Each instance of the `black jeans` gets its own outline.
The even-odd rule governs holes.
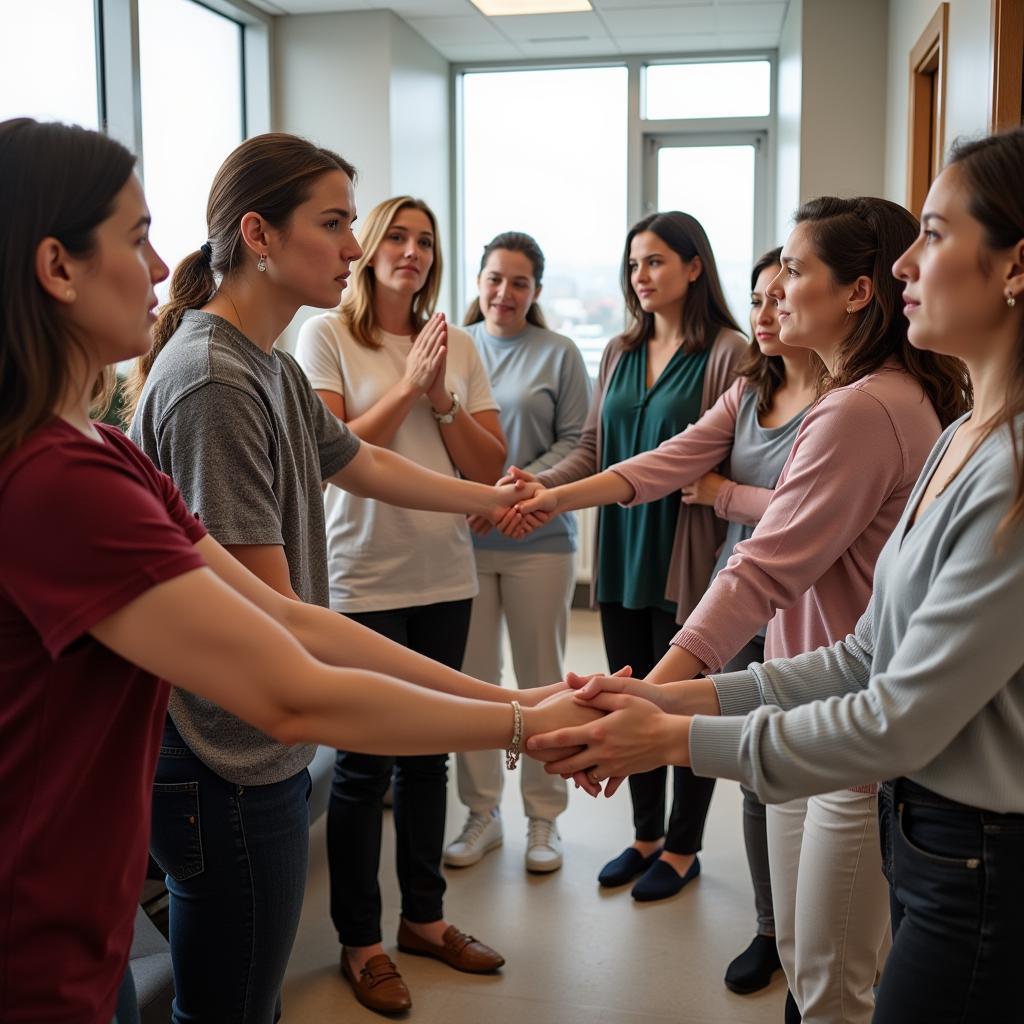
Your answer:
[[[1005,1024],[1024,1021],[1024,991],[1020,974],[1024,930],[1024,814],[997,814],[951,801],[906,779],[884,784],[878,797],[883,866],[890,883],[893,944],[882,978],[873,1019],[876,1024]]]
[[[665,822],[667,769],[662,767],[651,771],[630,776],[629,783],[633,806],[636,840],[655,841],[665,837],[665,850],[679,854],[693,854],[700,850],[705,822],[715,783],[714,779],[696,777],[688,767],[673,767],[673,800],[667,831]],[[631,665],[634,677],[645,677],[667,652],[671,640],[679,628],[672,614],[653,608],[635,610],[616,604],[603,602],[599,604],[605,648],[610,670],[614,672],[624,665]]]
[[[369,946],[381,941],[381,896],[378,882],[383,814],[383,796],[394,772],[393,810],[396,833],[396,867],[402,898],[401,916],[414,923],[426,923],[442,919],[445,883],[441,870],[447,795],[447,754],[410,757],[380,756],[338,751],[328,811],[327,832],[331,915],[342,945]],[[410,608],[351,614],[350,618],[405,646],[453,668],[460,669],[468,635],[472,601],[468,599]]]

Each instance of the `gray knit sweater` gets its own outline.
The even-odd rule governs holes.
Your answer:
[[[695,717],[690,736],[690,754],[696,774],[740,780],[768,803],[904,775],[952,800],[1002,813],[1024,810],[1024,527],[1011,528],[996,548],[995,531],[1011,505],[1017,481],[1011,441],[1005,427],[988,438],[948,487],[910,527],[910,517],[961,419],[942,434],[924,468],[904,513],[876,563],[872,601],[847,640],[805,654],[714,677],[724,717]],[[1015,425],[1020,439],[1024,416]]]

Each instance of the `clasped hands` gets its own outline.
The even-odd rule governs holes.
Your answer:
[[[626,776],[668,764],[689,764],[689,717],[678,713],[679,704],[686,703],[682,684],[658,684],[632,679],[628,667],[610,676],[580,676],[568,672],[565,682],[568,688],[547,694],[531,710],[527,732],[526,753],[546,763],[546,772],[573,779],[577,785],[596,798],[603,790],[609,798],[619,787]]]
[[[477,534],[487,534],[494,526],[504,535],[518,539],[547,522],[556,514],[556,500],[552,492],[539,483],[534,475],[513,466],[494,486],[494,508],[489,515],[470,515],[468,519],[471,530]]]

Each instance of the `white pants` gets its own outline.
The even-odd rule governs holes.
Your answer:
[[[802,1013],[803,1024],[868,1024],[872,1016],[874,1001],[872,989],[890,945],[888,887],[881,868],[876,795],[845,790],[767,807],[767,832],[778,951],[791,990]]]
[[[463,671],[482,680],[500,684],[502,671],[501,618],[507,623],[517,686],[522,690],[561,680],[569,608],[575,583],[575,556],[571,553],[540,553],[476,550],[479,593],[474,600]],[[478,751],[457,754],[459,799],[472,811],[483,812],[500,804],[505,769],[499,751]],[[527,816],[554,820],[567,806],[567,785],[560,777],[547,774],[539,761],[525,757],[520,762],[522,796]]]

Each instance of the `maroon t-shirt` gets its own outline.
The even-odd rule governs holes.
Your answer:
[[[188,511],[175,487],[120,431],[100,426],[104,444],[91,440],[61,420],[54,420],[0,462],[0,1021],[109,1024],[132,940],[134,915],[147,862],[152,784],[168,695],[168,685],[119,657],[87,634],[92,627],[158,583],[205,565],[193,546],[206,532]]]

